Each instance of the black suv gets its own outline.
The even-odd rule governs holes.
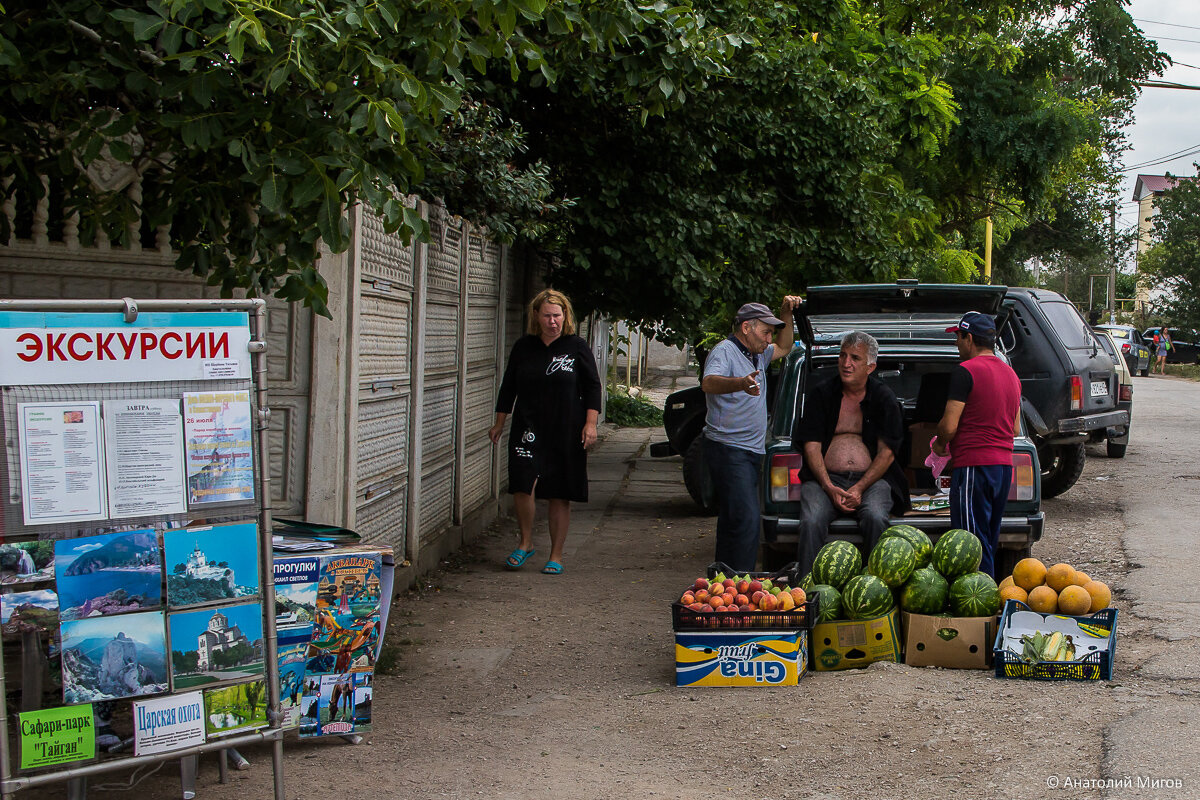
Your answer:
[[[1084,466],[1086,441],[1090,432],[1108,428],[1115,437],[1129,422],[1128,412],[1117,407],[1119,388],[1113,364],[1079,311],[1063,295],[1049,290],[1010,287],[1005,294],[998,337],[1022,383],[1022,411],[1028,433],[1037,445],[1042,472],[1042,496],[1052,498],[1068,490],[1078,479]]]
[[[1200,339],[1195,331],[1185,331],[1177,328],[1167,327],[1168,334],[1171,338],[1172,348],[1167,352],[1166,362],[1173,364],[1195,364],[1200,363]],[[1146,328],[1142,335],[1143,339],[1151,350],[1151,364],[1157,359],[1154,350],[1153,337],[1160,331],[1159,327]]]

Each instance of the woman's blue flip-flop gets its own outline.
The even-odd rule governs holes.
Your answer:
[[[564,569],[561,563],[554,561],[548,561],[542,570],[542,574],[555,575],[561,575]]]
[[[529,558],[536,553],[536,550],[524,550],[518,547],[506,559],[505,565],[508,569],[515,570],[520,569]]]

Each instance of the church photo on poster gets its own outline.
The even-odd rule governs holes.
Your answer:
[[[178,608],[219,601],[256,596],[260,591],[258,526],[254,521],[220,525],[167,530],[164,534],[164,548],[167,577],[167,599],[170,608]]]
[[[172,683],[174,691],[212,683],[261,677],[264,670],[264,649],[261,605],[255,603],[242,604],[171,613],[168,617],[171,646],[171,667]]]

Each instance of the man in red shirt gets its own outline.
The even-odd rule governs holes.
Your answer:
[[[983,553],[980,570],[995,577],[995,560],[1001,522],[1012,479],[1013,440],[1019,421],[1021,388],[1019,379],[1009,365],[995,354],[996,326],[991,316],[969,311],[948,332],[954,332],[962,361],[951,374],[947,403],[931,449],[939,456],[951,455],[950,507],[952,527],[969,530],[981,541]]]

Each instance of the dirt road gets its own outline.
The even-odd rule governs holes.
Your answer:
[[[359,747],[333,741],[286,742],[288,798],[523,798],[530,800],[609,797],[730,798],[1074,798],[1192,798],[1200,796],[1196,625],[1192,620],[1196,563],[1195,454],[1200,436],[1192,410],[1200,406],[1200,384],[1164,378],[1137,378],[1133,440],[1125,460],[1110,460],[1094,449],[1078,486],[1046,504],[1047,532],[1033,553],[1047,562],[1067,561],[1115,587],[1119,617],[1116,679],[1092,684],[1007,681],[984,671],[959,671],[876,664],[865,670],[809,674],[795,688],[676,689],[668,601],[705,568],[713,550],[713,521],[697,515],[681,484],[678,460],[650,460],[645,449],[654,431],[615,430],[598,449],[624,481],[589,533],[574,532],[563,576],[541,576],[537,556],[519,573],[499,568],[504,555],[516,544],[508,521],[395,604],[388,637],[392,673],[377,681],[374,731]],[[268,798],[270,762],[265,750],[245,752],[255,766],[219,786],[213,758],[201,764],[200,798]],[[146,798],[179,796],[169,768],[147,781]]]

